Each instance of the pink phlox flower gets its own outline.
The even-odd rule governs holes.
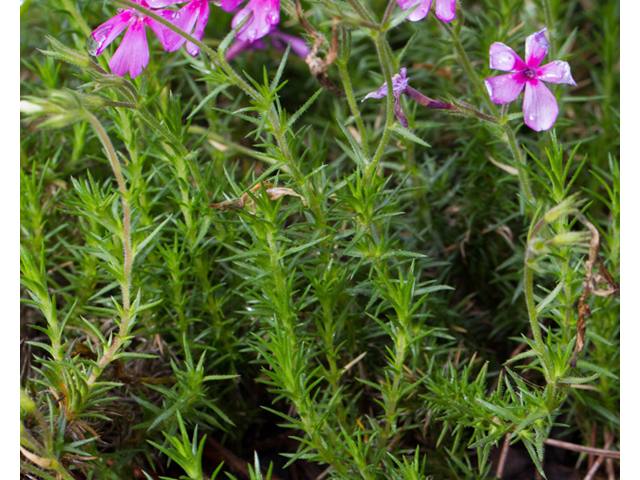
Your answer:
[[[236,34],[236,38],[241,42],[251,43],[259,40],[270,33],[272,28],[279,22],[279,0],[250,0],[234,17],[232,21],[232,28],[236,28],[246,17],[251,16]],[[210,13],[209,0],[193,0],[176,12],[171,19],[175,25],[198,40],[202,42],[205,27],[209,18]],[[199,48],[174,32],[166,33],[168,47],[168,51],[177,51],[186,41],[188,53],[194,56],[198,54]],[[226,11],[231,11],[238,7],[244,0],[219,0],[214,3]],[[155,0],[168,4],[181,3],[182,0]],[[264,43],[259,43],[252,49],[264,48]],[[237,48],[245,49],[241,43]]]
[[[419,6],[407,17],[408,20],[413,22],[421,20],[426,17],[432,4],[432,0],[398,0],[398,4],[402,10],[406,10],[417,5]],[[436,0],[436,16],[441,20],[445,22],[449,22],[455,19],[456,0]]]
[[[576,85],[567,62],[557,60],[540,67],[541,62],[546,56],[549,46],[544,34],[546,28],[527,37],[525,47],[525,63],[511,48],[500,42],[493,43],[490,48],[490,68],[508,72],[510,74],[485,79],[485,84],[492,102],[499,104],[504,104],[514,101],[524,88],[523,112],[525,124],[536,131],[548,130],[552,127],[556,120],[559,110],[556,98],[542,82],[561,83]]]
[[[278,24],[279,20],[279,6],[280,0],[250,0],[234,17],[232,21],[232,28],[236,28],[247,16],[251,14],[251,16],[239,30],[236,35],[239,40],[244,41],[253,42],[267,35],[272,27]],[[223,10],[235,4],[236,7],[240,2],[236,0],[228,0],[222,3]]]
[[[404,113],[400,104],[400,95],[405,94],[406,96],[415,100],[422,105],[434,109],[454,109],[454,106],[445,102],[438,102],[424,95],[408,85],[409,78],[406,77],[407,69],[401,67],[400,74],[395,74],[392,78],[392,86],[395,99],[394,114],[402,126],[408,127],[408,121]],[[380,99],[388,95],[387,83],[385,82],[377,91],[369,93],[363,98],[362,102],[369,98],[373,98]]]
[[[265,38],[269,37],[274,48],[282,52],[286,51],[287,46],[291,43],[291,50],[304,59],[309,54],[310,50],[303,39],[282,32],[276,27],[272,26],[269,32]],[[226,58],[229,61],[245,50],[253,50],[264,49],[267,47],[261,38],[252,42],[239,40],[235,41],[227,51]]]
[[[204,31],[209,18],[210,13],[209,0],[193,0],[177,11],[172,13],[171,22],[185,32],[191,35],[201,42],[204,36]],[[188,41],[183,37],[172,31],[165,34],[168,45],[167,51],[173,52],[176,51],[186,42],[186,46],[187,52],[193,56],[197,56],[199,52],[199,47]],[[168,0],[179,4],[182,0]]]
[[[133,9],[118,9],[118,14],[95,29],[92,33],[87,45],[89,53],[94,56],[99,56],[126,28],[127,31],[120,45],[111,59],[109,65],[112,72],[117,75],[122,76],[129,72],[132,78],[137,77],[148,64],[149,58],[149,50],[146,35],[145,25],[149,26],[160,40],[164,49],[168,48],[165,39],[165,33],[171,31],[156,21]],[[167,0],[132,0],[146,8],[152,6],[163,6],[169,4]],[[167,10],[156,10],[155,12],[168,19],[174,12]]]

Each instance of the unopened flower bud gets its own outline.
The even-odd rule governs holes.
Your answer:
[[[51,36],[47,36],[47,38],[50,42],[53,50],[40,50],[44,55],[58,59],[77,66],[83,69],[90,68],[92,63],[90,56],[86,54],[73,49],[66,46]]]
[[[20,389],[20,407],[28,413],[32,413],[36,408],[36,405],[34,401],[30,398],[24,390]]]
[[[590,237],[590,232],[569,232],[567,233],[557,235],[550,240],[546,242],[547,245],[556,247],[561,246],[567,246],[574,245],[582,243],[589,241]]]
[[[565,216],[570,214],[577,213],[579,204],[577,196],[579,194],[575,194],[568,197],[559,204],[551,209],[546,213],[544,218],[547,223],[551,223]]]

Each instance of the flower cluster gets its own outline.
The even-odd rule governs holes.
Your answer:
[[[485,84],[491,101],[498,104],[505,104],[514,101],[524,89],[523,113],[525,124],[537,131],[548,130],[555,122],[559,109],[555,97],[543,82],[577,85],[572,78],[569,63],[559,60],[540,66],[548,51],[549,45],[544,35],[546,28],[526,38],[525,62],[509,47],[499,41],[490,46],[490,68],[509,72],[508,74],[485,79]],[[179,50],[185,42],[187,52],[195,57],[199,52],[199,47],[139,10],[128,8],[119,10],[117,15],[97,28],[91,35],[88,47],[90,55],[99,55],[127,28],[124,38],[109,63],[112,73],[122,76],[129,72],[133,79],[148,65],[149,55],[145,26],[149,26],[157,36],[166,51],[173,52]],[[310,50],[303,40],[281,32],[276,26],[279,21],[279,0],[250,0],[235,15],[232,21],[232,28],[239,28],[236,34],[237,40],[227,53],[227,59],[231,59],[242,51],[265,48],[262,38],[269,36],[274,47],[283,51],[289,43],[293,51],[305,58]],[[131,0],[141,6],[150,9],[199,41],[203,39],[205,27],[210,15],[209,0],[191,0],[177,11],[161,8],[185,2],[182,0]],[[409,86],[405,67],[392,78],[395,101],[394,113],[401,125],[408,127],[408,122],[400,104],[400,98],[403,94],[432,109],[456,109],[453,105],[432,100]],[[397,0],[403,10],[414,8],[407,18],[411,21],[422,20],[428,13],[434,0]],[[449,22],[455,20],[456,0],[436,0],[436,16],[442,21]],[[213,3],[229,13],[246,0],[218,0]],[[386,81],[380,89],[365,96],[363,101],[369,98],[384,98],[388,93]]]
[[[109,63],[112,72],[123,77],[127,72],[135,79],[147,65],[149,60],[149,49],[146,36],[145,24],[149,26],[159,39],[163,48],[170,52],[177,51],[185,42],[188,53],[194,56],[198,54],[200,48],[152,18],[137,10],[130,8],[118,9],[118,14],[93,31],[88,43],[89,54],[98,56],[127,28],[124,38]],[[278,32],[274,35],[274,29],[279,21],[279,0],[250,0],[247,4],[235,14],[232,23],[232,28],[240,27],[236,36],[239,42],[246,47],[270,34],[274,37],[274,43],[279,42],[297,40],[294,50],[299,53],[304,50],[298,45],[301,40]],[[151,10],[201,42],[210,13],[209,0],[192,0],[177,11],[165,9],[166,6],[184,3],[184,0],[131,0],[141,6]],[[226,11],[232,11],[246,0],[220,0],[213,3]]]

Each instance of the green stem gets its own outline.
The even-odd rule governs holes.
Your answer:
[[[243,154],[261,161],[264,161],[272,165],[279,163],[279,160],[268,156],[260,152],[241,145],[232,141],[228,140],[223,136],[211,131],[207,132],[205,128],[193,125],[189,127],[188,132],[198,135],[202,135],[206,133],[207,137],[212,141],[237,152]]]
[[[538,320],[538,313],[535,304],[533,289],[533,272],[530,266],[531,261],[530,257],[532,249],[530,243],[531,239],[536,237],[537,234],[546,223],[545,218],[539,220],[529,234],[527,241],[524,266],[524,293],[530,322],[538,355],[542,362],[545,373],[545,378],[549,384],[555,383],[555,377],[552,363],[543,340],[540,326]]]
[[[489,105],[494,117],[497,116],[498,111],[496,107],[490,99],[483,80],[481,79],[472,66],[465,49],[460,40],[459,36],[450,25],[438,19],[438,21],[442,27],[450,36],[459,60],[468,76],[474,84],[476,92],[480,92]]]
[[[192,156],[179,139],[175,137],[172,133],[153,116],[145,106],[140,106],[138,111],[142,118],[146,122],[159,133],[177,149],[181,157],[180,160],[185,162],[194,178],[202,195],[206,198],[206,189],[202,178],[199,171],[193,162]]]
[[[507,138],[507,142],[510,148],[518,173],[519,180],[527,201],[535,205],[536,201],[528,178],[528,175],[524,167],[525,163],[524,157],[516,139],[515,134],[512,128],[508,123],[503,123],[502,128]]]
[[[550,0],[542,0],[545,18],[546,27],[549,33],[549,42],[550,48],[549,52],[551,60],[555,60],[556,56],[555,32],[554,27],[553,12]]]
[[[84,34],[88,37],[91,35],[92,31],[84,19],[71,0],[60,0],[66,10],[70,13]]]
[[[387,29],[387,24],[389,23],[393,10],[397,4],[397,0],[390,0],[385,10],[381,24],[382,28]]]
[[[87,382],[90,388],[96,381],[104,367],[111,362],[120,347],[128,335],[130,326],[130,298],[131,276],[134,254],[131,239],[131,210],[130,199],[118,157],[105,129],[95,116],[86,111],[86,117],[104,146],[110,164],[114,172],[121,196],[123,209],[123,225],[122,240],[124,252],[123,267],[123,274],[124,280],[121,285],[122,295],[122,313],[119,332],[108,351],[98,362]]]
[[[365,126],[358,108],[348,70],[346,63],[341,60],[336,60],[336,64],[338,68],[342,81],[344,90],[347,97],[348,104],[352,114],[356,121],[361,140],[361,144],[363,148],[364,155],[368,158],[370,153],[367,134]]]
[[[373,158],[369,164],[365,168],[365,173],[364,177],[367,182],[376,171],[379,164],[380,160],[383,155],[391,135],[391,127],[394,122],[394,106],[395,98],[393,90],[392,73],[392,62],[389,58],[386,43],[385,33],[379,31],[376,35],[376,47],[380,63],[387,86],[387,108],[385,126],[383,134]]]
[[[348,2],[360,17],[366,22],[376,24],[375,20],[369,11],[357,0],[348,0]]]

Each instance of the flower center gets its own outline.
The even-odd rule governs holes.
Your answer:
[[[534,78],[535,76],[535,72],[533,68],[527,67],[523,72],[526,78]]]

